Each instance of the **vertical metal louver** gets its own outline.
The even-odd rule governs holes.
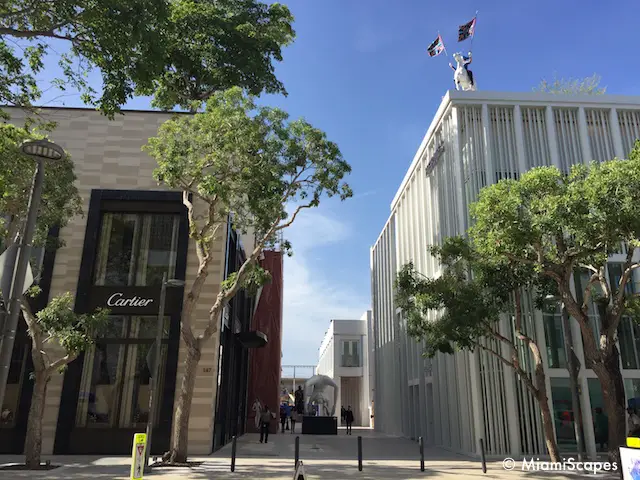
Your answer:
[[[615,154],[611,132],[609,118],[609,110],[599,109],[585,109],[590,147],[594,159],[600,161],[605,161],[614,158]]]
[[[513,123],[513,107],[490,107],[489,112],[491,124],[491,151],[493,156],[495,172],[495,180],[498,181],[505,178],[514,179],[518,177],[517,153],[516,146],[515,131]]]
[[[558,148],[559,161],[561,170],[565,172],[569,171],[571,166],[575,164],[583,163],[579,132],[578,123],[578,113],[577,109],[554,108],[554,115]]]
[[[542,166],[548,166],[552,165],[549,142],[546,125],[545,112],[545,107],[533,107],[531,108],[522,108],[521,111],[523,131],[523,139],[525,155],[525,164],[527,169]]]
[[[632,150],[637,140],[640,139],[640,111],[626,110],[618,110],[618,117],[625,156]]]

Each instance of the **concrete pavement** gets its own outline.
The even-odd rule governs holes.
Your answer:
[[[501,462],[489,462],[487,474],[483,474],[478,460],[433,447],[425,447],[425,472],[419,471],[419,453],[417,444],[409,440],[376,433],[368,429],[354,430],[352,436],[346,436],[343,429],[338,436],[320,436],[300,435],[300,457],[304,462],[308,478],[313,480],[328,479],[394,480],[471,478],[502,479],[519,479],[608,478],[601,475],[596,476],[540,472],[505,471]],[[236,472],[230,473],[230,444],[210,456],[189,458],[202,464],[191,468],[159,468],[144,477],[161,480],[197,479],[250,479],[289,480],[293,477],[295,435],[287,433],[270,436],[268,444],[260,444],[257,435],[249,434],[239,438],[237,446]],[[54,464],[65,465],[54,470],[38,472],[0,470],[0,480],[8,479],[86,480],[129,479],[130,459],[126,457],[55,456],[49,457]],[[363,471],[359,473],[357,465],[357,435],[363,436]],[[0,456],[0,464],[23,461],[22,457]]]

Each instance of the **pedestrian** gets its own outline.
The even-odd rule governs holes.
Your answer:
[[[263,443],[268,443],[268,439],[269,431],[272,419],[276,416],[272,414],[272,413],[267,405],[265,405],[262,412],[260,420],[261,421],[260,434],[260,443],[265,442]]]
[[[595,408],[594,423],[594,429],[596,444],[599,444],[601,452],[605,450],[605,445],[608,444],[608,419],[600,407]]]
[[[346,408],[345,410],[344,406],[341,406],[341,423],[345,423],[346,413]]]
[[[350,435],[352,434],[352,424],[354,420],[354,416],[350,406],[348,406],[348,408],[346,412],[345,413],[345,420],[347,427],[347,434]]]
[[[301,386],[298,386],[298,388],[295,392],[294,394],[295,398],[294,407],[297,412],[298,413],[302,414],[304,409],[304,393]]]
[[[286,408],[284,402],[280,407],[280,417],[281,429],[281,433],[284,433],[285,429],[285,426],[287,418]]]

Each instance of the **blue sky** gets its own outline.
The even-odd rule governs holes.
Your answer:
[[[446,90],[452,88],[452,75],[444,55],[430,59],[424,51],[440,30],[449,52],[469,49],[469,42],[456,44],[457,28],[479,12],[473,48],[474,58],[472,68],[480,89],[498,91],[529,91],[544,77],[583,77],[598,72],[610,94],[640,95],[637,25],[640,14],[639,0],[607,2],[565,0],[525,2],[516,0],[439,2],[422,0],[294,0],[287,2],[296,18],[297,41],[284,51],[284,61],[277,66],[277,74],[289,92],[289,97],[268,97],[263,101],[285,108],[294,117],[303,116],[337,142],[354,171],[349,179],[355,197],[343,203],[330,201],[300,219],[289,232],[296,254],[285,262],[285,291],[283,364],[316,364],[319,344],[331,318],[358,318],[370,305],[369,252],[389,214],[390,203]],[[127,106],[134,108],[147,108],[147,99],[136,99]],[[73,97],[67,97],[64,104],[77,105]]]

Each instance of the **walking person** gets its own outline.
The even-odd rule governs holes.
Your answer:
[[[348,406],[348,408],[346,412],[345,413],[345,420],[347,427],[347,434],[350,435],[352,434],[352,424],[354,420],[354,416],[350,406]]]
[[[267,405],[265,405],[260,418],[260,443],[268,443],[268,439],[269,431],[272,419],[276,416],[272,413]]]
[[[283,402],[280,407],[280,413],[281,433],[285,433],[285,426],[287,419],[287,414],[285,405]]]
[[[605,451],[605,445],[608,445],[608,419],[600,406],[595,409],[594,422],[594,429],[596,444],[600,446],[600,451]]]

